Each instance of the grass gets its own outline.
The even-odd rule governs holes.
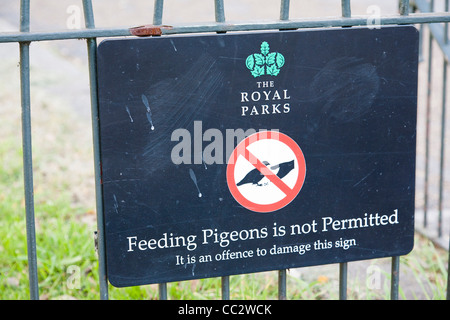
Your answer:
[[[95,222],[92,169],[91,160],[90,123],[81,120],[73,112],[62,107],[64,102],[49,102],[47,97],[37,96],[33,102],[33,122],[36,234],[38,263],[38,276],[41,299],[99,299],[97,258],[93,240]],[[19,103],[14,94],[0,93],[0,116],[2,120],[0,133],[0,299],[29,299],[23,185]],[[411,254],[401,258],[400,299],[445,299],[448,253],[434,246],[432,242],[416,235],[416,246]],[[338,299],[338,265],[321,267],[305,268],[298,276],[288,276],[287,291],[288,299]],[[389,299],[390,271],[389,259],[370,261],[353,279],[349,277],[348,299]],[[278,299],[278,273],[270,272],[230,276],[230,291],[232,299]],[[171,283],[167,285],[169,299],[221,299],[221,280],[216,278]],[[158,299],[158,285],[149,285],[139,287],[120,288],[109,287],[109,299]],[[413,283],[414,290],[402,286],[404,278]]]
[[[35,192],[36,234],[39,279],[43,298],[56,298],[71,295],[65,282],[68,277],[67,268],[71,265],[76,265],[80,267],[83,274],[91,276],[90,286],[83,286],[77,294],[78,298],[83,296],[94,298],[96,293],[95,270],[96,257],[93,249],[92,230],[80,219],[87,214],[83,208],[72,205],[68,198],[68,194],[63,191],[58,194],[55,190],[37,188]],[[2,218],[0,228],[0,299],[24,299],[28,298],[27,249],[25,227],[25,207],[23,197],[22,173],[20,144],[13,138],[2,140],[0,147],[0,182],[0,210]],[[59,195],[51,197],[50,193],[55,193]]]

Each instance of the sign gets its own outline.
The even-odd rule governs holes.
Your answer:
[[[305,160],[301,150],[294,140],[282,133],[269,131],[264,131],[250,136],[241,141],[232,154],[228,161],[227,172],[227,182],[232,195],[243,207],[256,212],[274,212],[289,204],[298,194],[305,180],[306,168]]]
[[[323,30],[234,33],[194,36],[171,36],[106,40],[98,46],[98,84],[103,206],[108,280],[115,286],[122,287],[342,262],[407,254],[413,246],[414,217],[418,32],[411,25],[376,29],[358,28],[341,28]]]

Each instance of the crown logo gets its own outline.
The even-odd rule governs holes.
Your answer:
[[[285,58],[281,53],[275,52],[269,52],[269,45],[265,40],[261,45],[260,53],[255,53],[248,56],[246,60],[246,66],[251,72],[251,73],[255,78],[266,74],[273,76],[277,76],[285,62]]]

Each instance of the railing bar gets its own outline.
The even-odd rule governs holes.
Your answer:
[[[215,0],[215,18],[216,22],[220,23],[225,22],[224,4],[223,0]]]
[[[164,4],[164,0],[154,0],[154,4],[153,25],[161,25],[162,23],[163,12]],[[159,299],[162,300],[167,300],[167,283],[159,283],[158,285],[159,295]]]
[[[339,299],[342,300],[346,300],[347,298],[347,282],[348,266],[347,262],[345,262],[339,264]]]
[[[351,5],[350,0],[341,0],[342,13],[342,17],[346,17],[347,18],[351,17]]]
[[[448,23],[445,23],[444,26],[444,44],[448,44],[449,40],[449,28]],[[445,11],[448,12],[450,11],[449,4],[449,0],[446,0],[445,5]]]
[[[287,21],[253,22],[233,23],[212,23],[200,25],[191,24],[168,27],[161,28],[161,35],[213,32],[264,30],[313,28],[332,27],[355,26],[367,26],[367,16],[353,16],[350,18],[337,18],[333,17],[329,18],[313,19],[291,19]],[[94,29],[87,29],[63,31],[49,32],[17,33],[17,32],[0,33],[0,43],[31,41],[41,41],[107,37],[132,36],[131,32],[129,28],[98,28]],[[418,13],[407,16],[392,15],[380,17],[379,25],[416,24],[450,22],[450,13],[435,14],[425,13]],[[448,55],[449,48],[442,47],[442,50]]]
[[[446,299],[449,300],[450,300],[450,278],[448,269],[449,271],[450,269],[450,252],[449,250],[448,258],[447,275],[447,290]],[[450,239],[449,241],[449,249],[450,247]]]
[[[20,31],[23,32],[29,32],[30,30],[30,5],[29,0],[21,0],[20,11]]]
[[[163,11],[164,7],[164,0],[154,0],[154,8],[153,21],[153,25],[157,26],[162,24]],[[168,296],[167,295],[167,283],[159,283],[158,285],[159,299],[162,300],[167,300]]]
[[[426,137],[425,146],[425,171],[424,194],[424,215],[423,226],[425,229],[428,225],[428,197],[429,175],[429,170],[430,136],[431,99],[432,85],[432,65],[433,43],[433,36],[431,30],[429,31],[428,54],[427,86],[426,107],[426,126],[425,139]]]
[[[449,277],[450,269],[450,250],[449,250],[448,254],[448,258],[447,275],[447,292],[446,299],[449,300],[450,300],[450,275]],[[449,240],[449,244],[448,248],[450,248],[450,238]]]
[[[400,0],[400,5],[399,10],[401,15],[405,16],[409,15],[410,1],[408,0]]]
[[[399,274],[400,257],[398,256],[394,256],[393,258],[392,256],[391,271],[391,300],[398,300],[399,284]]]
[[[440,158],[439,189],[438,212],[438,238],[442,238],[442,229],[443,201],[444,179],[444,169],[445,147],[446,118],[446,108],[447,86],[447,72],[448,62],[444,57],[443,62],[443,73],[442,77],[443,81],[442,92],[442,103],[441,126],[441,141]],[[448,23],[445,23],[444,26],[443,41],[444,45],[448,45]],[[447,0],[445,2],[445,11],[449,12],[449,1]]]
[[[164,4],[164,0],[155,0],[154,3],[154,7],[153,24],[156,25],[161,25],[162,23],[163,10]]]
[[[444,168],[445,146],[446,119],[446,99],[447,93],[446,95],[447,89],[447,69],[448,63],[446,59],[444,59],[443,64],[443,78],[442,101],[441,128],[441,145],[440,154],[439,193],[439,200],[438,205],[439,209],[438,218],[438,237],[441,238],[442,236],[442,228],[443,200],[444,178]]]
[[[286,269],[284,269],[278,271],[278,299],[281,300],[286,300],[287,298],[287,274]]]
[[[32,146],[30,104],[30,78],[29,55],[29,47],[30,43],[20,43],[20,61],[22,118],[22,134],[23,156],[24,186],[26,213],[27,246],[28,254],[28,262],[30,289],[30,297],[33,301],[39,299],[37,268],[37,260],[35,226],[34,199],[32,151]]]
[[[225,276],[221,277],[221,288],[222,300],[229,300],[230,298],[230,277],[228,276]]]
[[[215,21],[218,23],[224,23],[225,21],[224,5],[223,0],[215,0]],[[226,33],[226,31],[215,31],[219,34],[221,34]]]
[[[87,39],[87,44],[89,72],[91,107],[91,115],[93,138],[94,170],[95,178],[96,208],[98,244],[99,272],[100,299],[104,300],[108,300],[108,288],[106,264],[105,243],[105,234],[103,214],[103,207],[101,185],[100,149],[99,117],[97,89],[97,68],[96,64],[97,58],[97,45],[95,37]],[[95,28],[94,17],[91,0],[83,0],[83,5],[86,28]]]
[[[24,187],[26,223],[27,243],[28,267],[29,279],[30,299],[35,300],[39,300],[39,290],[37,264],[37,258],[35,226],[34,197],[32,151],[31,114],[30,91],[30,75],[29,42],[22,42],[20,45],[20,72],[21,94],[22,122],[22,137],[23,157]],[[20,8],[20,30],[23,32],[29,32],[30,20],[30,9],[29,0],[22,0]]]
[[[291,0],[281,0],[280,11],[280,20],[289,20],[290,1]]]
[[[162,300],[167,300],[167,283],[159,283],[158,285],[159,295],[159,299]]]
[[[83,0],[83,6],[85,21],[85,27],[88,29],[93,29],[95,28],[95,24],[93,11],[92,4],[91,0]]]
[[[217,23],[221,23],[225,22],[225,18],[224,5],[223,0],[215,0],[215,20]],[[225,276],[221,277],[221,290],[222,300],[229,300],[230,298],[230,284],[229,280],[230,280],[229,276]]]

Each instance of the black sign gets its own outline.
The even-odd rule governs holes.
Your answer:
[[[108,40],[101,43],[98,49],[101,160],[108,278],[113,285],[120,287],[341,262],[407,254],[413,247],[415,172],[418,33],[411,25],[373,29],[359,28],[193,36],[165,36],[156,38]]]

